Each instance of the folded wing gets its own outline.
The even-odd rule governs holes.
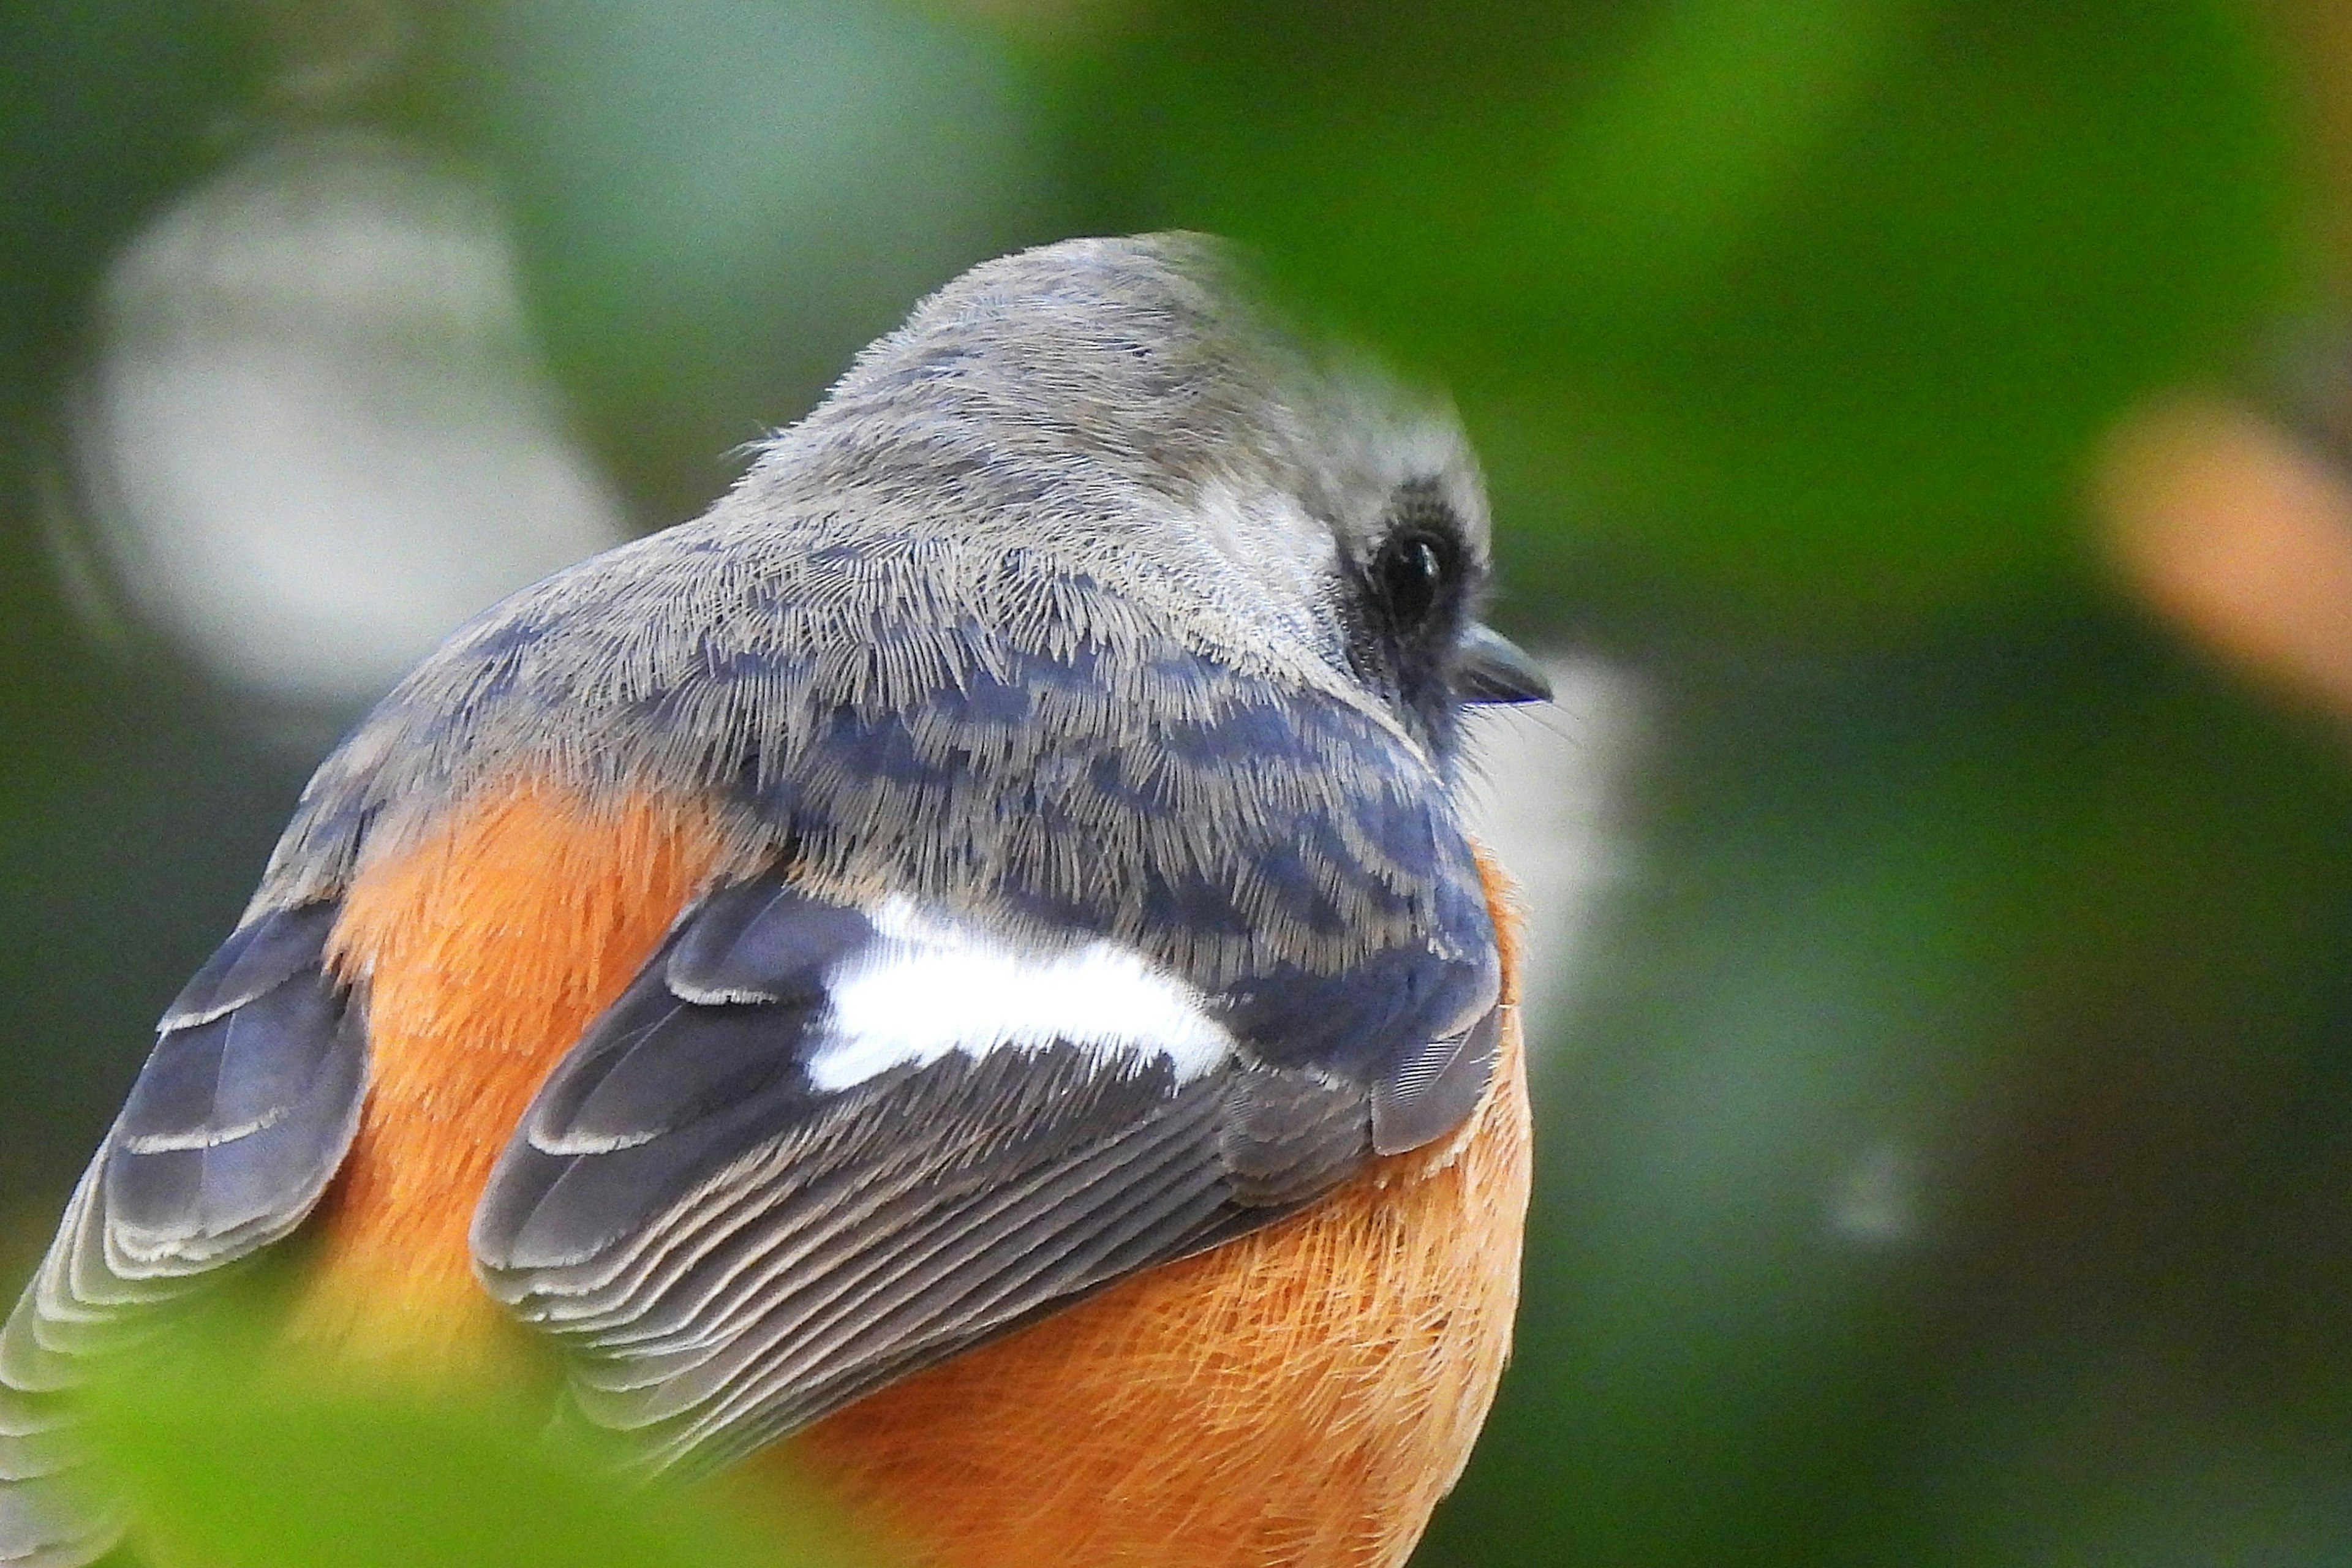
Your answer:
[[[1371,965],[1372,984],[1411,984],[1412,1000],[1311,997],[1318,1018],[1373,1018],[1402,1032],[1385,1052],[1354,1042],[1342,1062],[1262,1048],[1286,1012],[1260,986],[1234,995],[1203,994],[1107,940],[1000,942],[951,917],[892,898],[863,910],[803,895],[773,873],[719,891],[694,910],[551,1078],[491,1178],[474,1226],[478,1262],[492,1293],[576,1350],[577,1412],[596,1425],[635,1434],[649,1467],[701,1468],[763,1446],[868,1391],[1036,1318],[1146,1267],[1198,1250],[1286,1214],[1346,1179],[1410,1120],[1417,1131],[1475,1100],[1494,999],[1493,965],[1421,955],[1392,973]]]
[[[328,971],[323,953],[337,906],[321,902],[260,914],[230,937],[173,1003],[124,1109],[74,1193],[56,1240],[0,1332],[0,1563],[15,1568],[68,1568],[102,1555],[121,1530],[121,1512],[89,1470],[89,1457],[62,1400],[110,1357],[134,1350],[170,1320],[169,1307],[296,1227],[317,1203],[354,1136],[364,1092],[368,1056],[362,1009]]]

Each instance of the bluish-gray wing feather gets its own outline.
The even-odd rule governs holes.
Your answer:
[[[1374,973],[1375,984],[1406,984],[1408,997],[1306,996],[1319,1027],[1336,1016],[1406,1031],[1384,1055],[1351,1039],[1347,1062],[1374,1064],[1359,1081],[1306,1054],[1278,1063],[1244,1049],[1205,1072],[1181,1076],[1171,1058],[1065,1037],[907,1061],[842,1089],[818,1088],[807,1065],[828,1028],[828,985],[877,938],[859,911],[802,895],[774,874],[720,891],[691,914],[547,1082],[489,1182],[473,1231],[478,1265],[492,1294],[574,1349],[577,1412],[597,1426],[635,1433],[649,1467],[704,1468],[761,1447],[873,1389],[1045,1314],[1131,1273],[1261,1226],[1330,1189],[1371,1157],[1382,1120],[1397,1138],[1431,1128],[1485,1076],[1477,1023],[1493,1004],[1492,966],[1426,956],[1412,973]],[[1253,994],[1223,1000],[1239,1037],[1278,1030],[1289,1004]]]
[[[328,972],[323,954],[337,907],[322,902],[260,915],[233,934],[165,1012],[157,1044],[114,1127],[77,1187],[51,1247],[0,1332],[0,1563],[12,1568],[69,1568],[101,1556],[122,1529],[121,1510],[95,1475],[72,1418],[69,1395],[109,1357],[132,1352],[171,1318],[168,1306],[299,1225],[326,1188],[355,1133],[366,1081],[366,1044],[362,1009]]]

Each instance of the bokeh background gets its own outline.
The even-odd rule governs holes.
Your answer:
[[[1187,225],[1245,239],[1302,313],[1454,393],[1488,462],[1499,521],[1500,623],[1557,661],[1564,700],[1494,732],[1486,806],[1527,875],[1538,933],[1540,1162],[1518,1354],[1486,1442],[1416,1564],[2344,1564],[2352,1551],[2352,7],[2322,0],[0,0],[0,1258],[12,1289],[140,1062],[159,1008],[230,926],[307,770],[371,698],[462,616],[558,563],[695,512],[915,298],[976,259],[1062,235]],[[583,1482],[518,1481],[508,1449],[415,1413],[235,1438],[185,1410],[129,1449],[156,1497],[247,1530],[215,1562],[734,1562],[690,1516],[635,1515]],[[576,1539],[483,1522],[518,1497],[593,1513]],[[301,1464],[323,1450],[367,1483],[339,1493]],[[216,1501],[239,1479],[280,1483],[265,1508]]]

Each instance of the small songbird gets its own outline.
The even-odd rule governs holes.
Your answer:
[[[1282,328],[1215,241],[1166,236],[1060,243],[979,267],[920,305],[701,518],[562,571],[477,617],[397,687],[317,771],[239,926],[164,1012],[156,1046],[0,1338],[0,1564],[89,1563],[128,1527],[74,1428],[76,1386],[289,1236],[268,1342],[353,1374],[488,1378],[536,1331],[562,1353],[562,1417],[619,1435],[643,1471],[814,1477],[911,1561],[945,1568],[1349,1568],[1401,1563],[1465,1460],[1507,1351],[1528,1173],[1527,1111],[1502,882],[1465,832],[1459,787],[1465,707],[1547,696],[1539,670],[1476,618],[1488,566],[1488,514],[1475,463],[1450,414]]]

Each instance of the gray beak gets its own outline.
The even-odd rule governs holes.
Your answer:
[[[1550,700],[1553,693],[1549,679],[1539,665],[1518,646],[1482,624],[1472,624],[1457,644],[1453,670],[1453,682],[1457,700],[1469,704],[1511,704]]]

